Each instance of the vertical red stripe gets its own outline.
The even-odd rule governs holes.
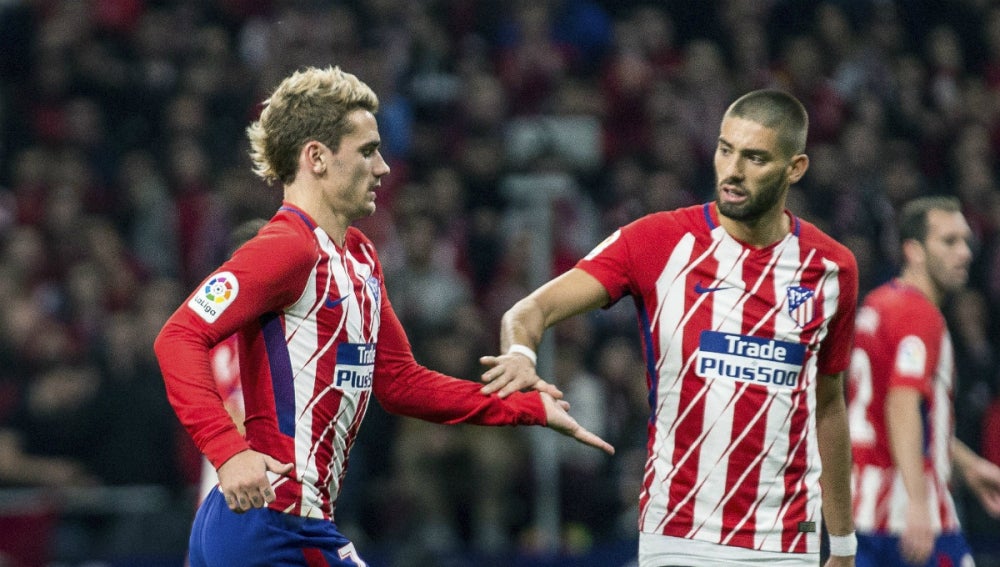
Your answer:
[[[305,549],[302,549],[302,553],[308,567],[329,567],[329,563],[321,551],[315,548],[309,548]]]
[[[756,423],[750,424],[749,420],[754,418],[761,406],[768,403],[766,388],[741,384],[737,389],[737,395],[741,397],[735,403],[731,435],[731,443],[736,443],[736,448],[728,460],[726,490],[733,495],[723,506],[723,527],[719,538],[725,541],[734,530],[738,530],[728,544],[748,548],[754,548],[755,516],[751,515],[748,520],[744,520],[750,510],[756,507],[757,488],[760,478],[761,461],[758,457],[764,450],[764,438],[766,431],[766,414],[758,417]],[[738,442],[736,440],[745,433],[747,434]]]
[[[805,534],[799,534],[799,522],[809,520],[806,507],[809,488],[805,482],[807,458],[810,450],[817,451],[817,449],[809,447],[808,441],[805,437],[809,420],[809,411],[804,399],[808,394],[806,389],[798,389],[792,394],[794,410],[789,425],[789,464],[785,471],[785,495],[782,503],[787,506],[782,522],[782,549],[787,552],[798,553],[805,553],[807,550]]]
[[[690,410],[686,416],[680,417],[674,426],[675,441],[673,454],[669,457],[676,470],[670,486],[667,510],[675,514],[667,526],[669,534],[682,534],[687,532],[693,527],[695,494],[700,455],[700,445],[698,441],[704,419],[704,398],[694,401],[704,384],[702,379],[694,377],[684,380],[679,401],[680,413]]]

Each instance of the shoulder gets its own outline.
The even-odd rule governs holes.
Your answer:
[[[655,233],[659,236],[701,231],[707,234],[710,230],[710,218],[705,211],[705,205],[697,205],[677,209],[652,213],[643,216],[623,228],[628,231],[640,235]]]
[[[858,331],[874,333],[878,329],[893,329],[902,331],[921,333],[925,330],[932,332],[943,323],[943,318],[939,309],[917,290],[901,285],[894,280],[881,285],[870,292],[864,299],[858,315]]]
[[[293,268],[299,266],[312,266],[315,262],[320,250],[315,237],[308,224],[297,217],[283,212],[279,213],[260,229],[257,234],[233,254],[233,259],[253,262],[262,268],[276,268],[281,265]]]
[[[857,273],[857,264],[855,256],[849,248],[826,233],[813,224],[796,216],[793,221],[798,224],[799,238],[804,247],[817,250],[822,256],[838,265],[841,270],[846,270]]]
[[[905,318],[918,317],[924,320],[941,316],[940,310],[924,295],[916,289],[902,284],[894,280],[881,285],[870,292],[865,299],[864,304],[883,312],[890,312]]]

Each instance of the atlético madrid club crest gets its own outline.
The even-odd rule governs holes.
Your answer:
[[[194,293],[187,305],[192,310],[208,323],[214,323],[226,308],[235,300],[239,290],[239,282],[231,272],[221,272],[210,276],[200,289]]]
[[[815,318],[815,302],[814,300],[815,290],[800,286],[790,286],[786,289],[788,310],[789,314],[800,328],[804,327]]]

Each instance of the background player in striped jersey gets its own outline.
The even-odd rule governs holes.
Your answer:
[[[567,404],[542,391],[504,398],[480,395],[478,384],[442,375],[417,364],[386,294],[382,268],[372,242],[350,223],[374,213],[376,191],[389,168],[379,152],[376,94],[355,76],[335,68],[306,68],[285,78],[265,103],[259,120],[247,128],[255,170],[265,181],[282,183],[284,202],[272,219],[188,297],[165,324],[154,344],[172,406],[196,444],[217,469],[220,486],[203,500],[192,527],[189,558],[192,567],[243,565],[290,565],[357,566],[365,564],[332,520],[345,473],[350,451],[372,395],[389,411],[436,422],[493,425],[544,425],[611,453],[611,446],[578,425],[566,411]],[[224,408],[211,372],[210,349],[235,332],[237,337],[245,410],[245,438]]]
[[[843,394],[843,373],[848,366],[858,282],[856,262],[849,250],[784,208],[789,187],[804,176],[809,164],[805,149],[809,117],[799,101],[782,91],[762,90],[741,96],[725,111],[714,158],[717,181],[715,202],[649,215],[619,229],[569,270],[515,304],[502,318],[501,352],[526,352],[528,357],[485,357],[484,392],[505,395],[536,384],[539,379],[529,359],[545,329],[568,317],[632,296],[637,308],[649,389],[648,454],[640,497],[639,564],[644,567],[745,565],[814,566],[820,561],[820,513],[833,537],[830,565],[852,565],[854,540],[850,506],[850,448]]]
[[[949,487],[952,465],[990,513],[1000,516],[1000,468],[979,456],[954,436],[953,394],[956,371],[951,339],[940,306],[947,294],[965,286],[972,257],[970,243],[972,233],[955,198],[939,196],[915,199],[902,208],[899,225],[903,262],[901,275],[869,293],[858,313],[855,345],[848,384],[849,410],[854,466],[854,514],[859,533],[858,566],[935,565],[971,566],[973,561],[961,529]]]

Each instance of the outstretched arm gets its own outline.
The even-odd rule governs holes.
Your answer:
[[[481,357],[480,362],[490,368],[481,376],[486,385],[481,389],[484,394],[500,393],[501,398],[526,388],[532,388],[549,393],[558,398],[561,394],[536,374],[534,362],[522,354],[509,352],[512,345],[523,345],[535,351],[545,330],[558,322],[575,315],[606,305],[610,298],[608,292],[598,280],[583,270],[574,268],[548,282],[512,306],[504,315],[501,322],[500,338],[502,355]]]
[[[560,433],[613,455],[614,450],[608,443],[579,425],[568,413],[569,404],[542,392],[518,392],[504,399],[496,395],[483,396],[474,382],[445,375],[422,366],[414,360],[403,328],[386,298],[383,307],[379,343],[372,386],[374,394],[384,409],[392,413],[444,424],[464,423],[491,426],[514,425],[544,425]]]

